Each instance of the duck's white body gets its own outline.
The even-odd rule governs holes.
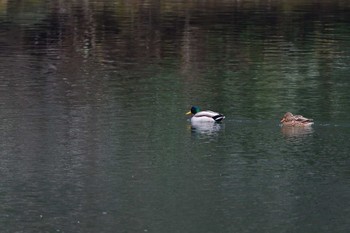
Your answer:
[[[194,122],[219,122],[225,118],[222,114],[208,110],[204,111],[201,111],[197,113],[192,116],[191,120],[192,124]]]

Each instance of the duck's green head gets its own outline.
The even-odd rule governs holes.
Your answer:
[[[200,108],[197,106],[192,106],[190,111],[185,114],[188,115],[192,113],[192,114],[196,114],[196,113],[200,112]]]

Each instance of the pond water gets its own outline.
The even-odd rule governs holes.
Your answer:
[[[0,1],[0,190],[0,232],[7,232],[209,232],[316,232],[348,232],[350,228],[350,115],[350,66],[350,3],[345,1],[99,1],[10,1]],[[192,126],[186,113],[192,105],[221,112],[227,117],[222,123],[201,127]],[[316,123],[308,129],[280,128],[279,121],[287,111],[313,118]]]

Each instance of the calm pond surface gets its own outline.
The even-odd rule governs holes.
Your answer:
[[[214,233],[251,232],[346,233],[350,228],[350,23],[350,1],[213,1],[4,1],[0,5],[0,232],[99,232]],[[222,123],[201,128],[191,126],[186,113],[192,105],[221,112],[227,117]],[[287,111],[313,118],[316,123],[309,129],[280,128],[279,121]]]

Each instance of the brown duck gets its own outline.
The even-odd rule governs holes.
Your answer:
[[[312,119],[304,117],[301,115],[294,115],[290,112],[286,112],[283,117],[280,122],[281,122],[283,126],[292,126],[303,127],[312,125],[314,123]]]

